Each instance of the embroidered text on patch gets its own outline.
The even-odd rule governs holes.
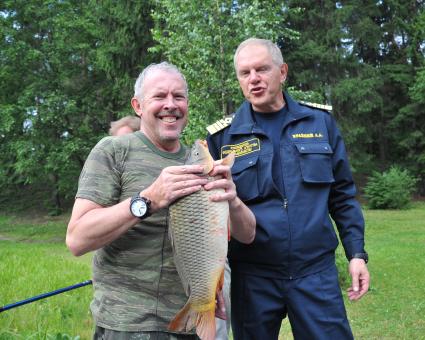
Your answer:
[[[235,154],[235,157],[239,157],[260,150],[260,142],[258,138],[253,138],[248,140],[247,140],[238,144],[234,144],[226,145],[222,146],[221,151],[221,158],[223,158],[232,152],[236,153]]]
[[[319,138],[323,137],[323,134],[321,133],[299,133],[295,134],[292,134],[292,137],[295,138]]]

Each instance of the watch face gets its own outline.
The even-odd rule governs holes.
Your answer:
[[[137,217],[141,217],[144,216],[147,210],[147,206],[145,202],[142,200],[136,200],[132,203],[131,207],[131,211],[133,215]]]

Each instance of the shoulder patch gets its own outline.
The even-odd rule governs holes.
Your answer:
[[[212,135],[218,132],[231,125],[232,119],[233,121],[234,114],[233,114],[223,118],[208,126],[207,127],[207,131]]]
[[[332,111],[332,106],[330,105],[321,104],[308,102],[303,101],[299,101],[300,104],[313,108],[328,111]]]

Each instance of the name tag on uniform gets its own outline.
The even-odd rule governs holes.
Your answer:
[[[221,149],[221,158],[223,158],[229,154],[233,152],[234,152],[236,157],[244,156],[244,155],[252,153],[260,150],[260,142],[258,138],[253,138],[237,144],[224,145]]]

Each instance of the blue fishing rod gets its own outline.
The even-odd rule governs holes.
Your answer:
[[[68,291],[92,284],[92,280],[86,280],[86,281],[76,284],[59,289],[46,293],[42,294],[23,300],[10,304],[0,307],[0,313],[5,311],[11,309],[42,299],[62,293]]]

